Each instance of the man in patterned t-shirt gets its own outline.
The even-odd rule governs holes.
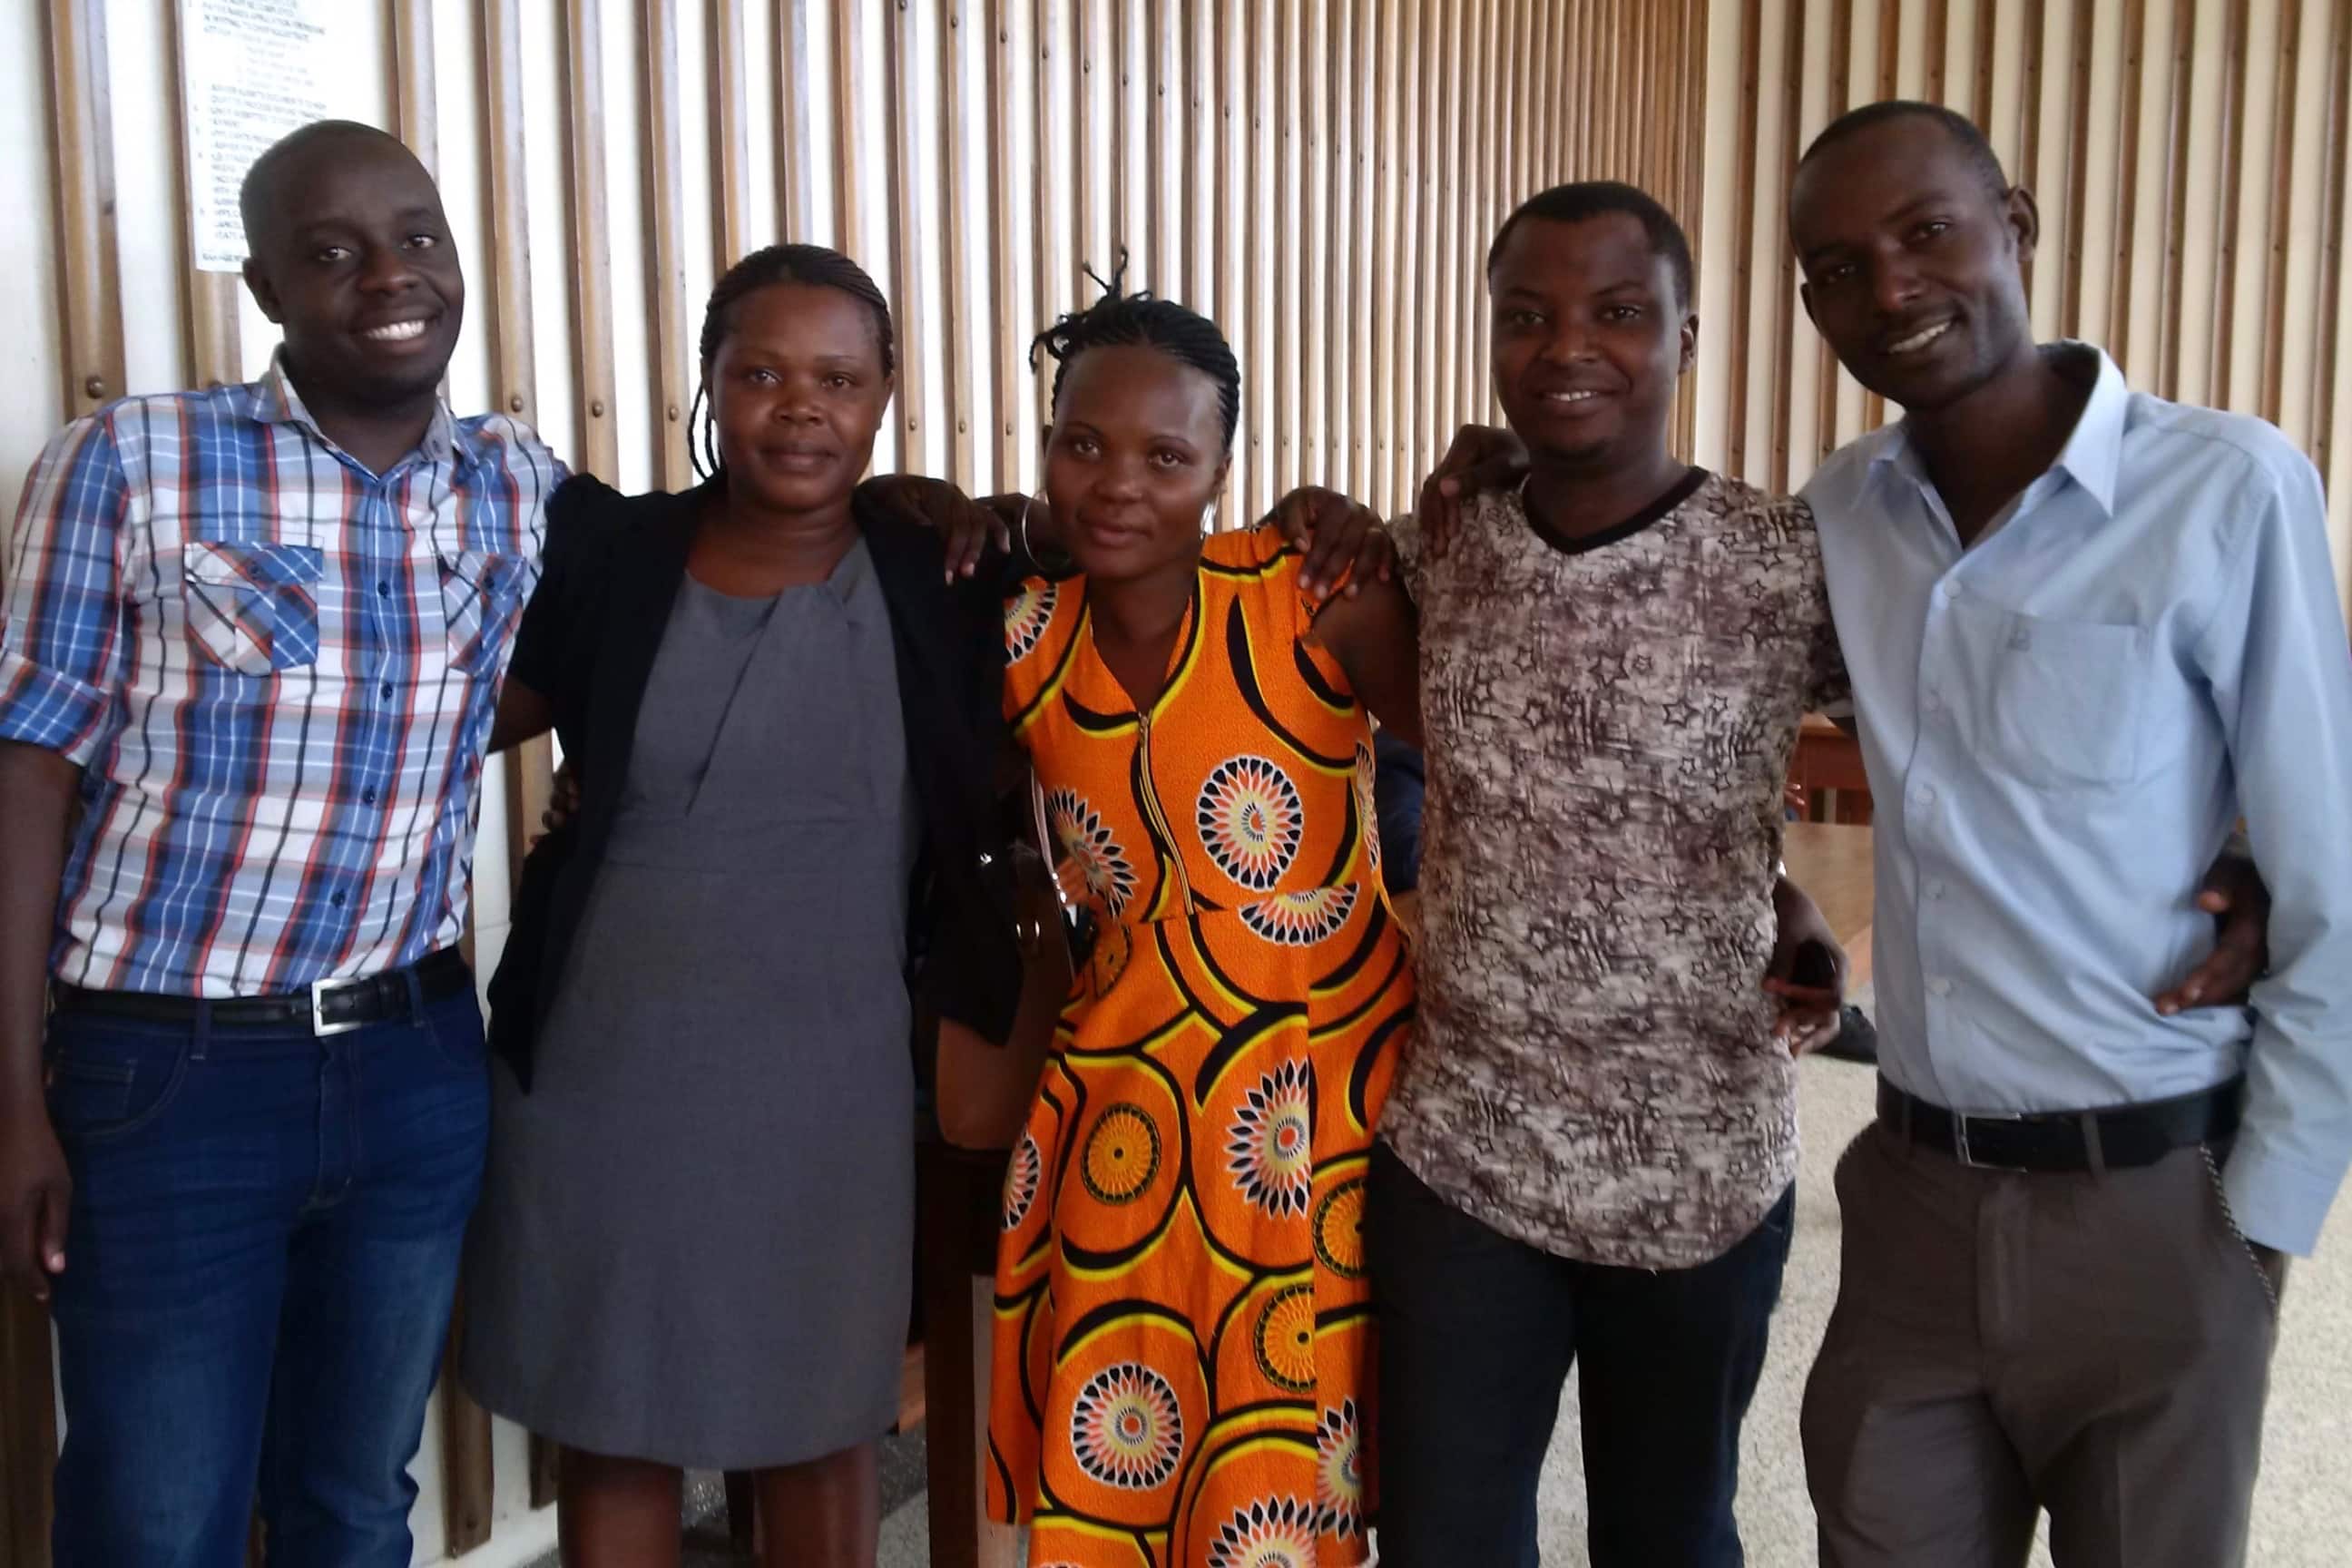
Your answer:
[[[1534,1563],[1536,1483],[1569,1366],[1580,1356],[1591,1556],[1595,1564],[1736,1564],[1742,1559],[1732,1513],[1738,1427],[1756,1383],[1790,1242],[1797,1140],[1791,1043],[1765,985],[1776,950],[1818,933],[1818,915],[1776,880],[1783,785],[1802,713],[1839,697],[1843,681],[1813,530],[1804,506],[1687,466],[1669,454],[1668,416],[1696,345],[1687,242],[1668,213],[1630,186],[1586,183],[1537,195],[1506,223],[1488,259],[1496,388],[1530,463],[1519,490],[1475,498],[1444,539],[1398,529],[1399,553],[1421,613],[1426,767],[1419,1037],[1387,1106],[1370,1176],[1368,1227],[1381,1321],[1381,1551],[1392,1565]],[[1834,994],[1817,996],[1805,1032],[1835,1029]]]

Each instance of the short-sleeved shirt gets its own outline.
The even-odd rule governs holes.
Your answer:
[[[1420,616],[1426,769],[1418,1034],[1386,1111],[1381,1134],[1421,1179],[1462,1211],[1525,1243],[1578,1260],[1643,1268],[1691,1267],[1721,1255],[1758,1225],[1795,1175],[1794,1064],[1772,1036],[1773,1005],[1761,988],[1774,941],[1773,887],[1787,770],[1803,713],[1844,695],[1813,523],[1803,503],[1696,470],[1639,518],[1580,541],[1540,532],[1516,493],[1477,498],[1443,555],[1424,560],[1410,521],[1397,533]]]
[[[519,612],[539,573],[543,503],[562,468],[529,426],[499,416],[457,420],[439,406],[418,449],[375,475],[321,435],[280,363],[256,384],[123,400],[73,424],[49,443],[26,482],[0,623],[0,738],[54,750],[84,769],[84,815],[65,868],[52,973],[83,987],[218,997],[287,993],[317,980],[377,973],[456,942],[463,932],[481,758]]]

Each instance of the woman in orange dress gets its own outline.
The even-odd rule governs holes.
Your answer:
[[[1006,714],[1033,763],[1096,926],[1007,1180],[997,1279],[988,1491],[994,1517],[1032,1522],[1031,1563],[1107,1568],[1310,1568],[1365,1560],[1373,1331],[1359,1230],[1367,1149],[1414,1005],[1407,950],[1380,889],[1369,710],[1417,744],[1414,619],[1399,588],[1378,581],[1318,604],[1301,587],[1301,555],[1269,531],[1203,535],[1205,518],[1225,479],[1240,393],[1234,356],[1213,323],[1172,302],[1114,293],[1040,338],[1058,363],[1045,481],[1055,531],[1082,574],[1027,583],[1007,606]]]

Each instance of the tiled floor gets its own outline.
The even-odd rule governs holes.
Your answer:
[[[2338,1204],[2318,1258],[2295,1266],[2273,1375],[2263,1475],[2258,1490],[2251,1562],[2260,1568],[2338,1568],[2352,1558],[2345,1543],[2352,1532],[2352,1201]],[[1836,1154],[1869,1117],[1872,1077],[1865,1068],[1818,1059],[1804,1068],[1800,1104],[1806,1142],[1797,1234],[1767,1369],[1745,1436],[1740,1514],[1749,1563],[1759,1568],[1802,1568],[1814,1561],[1811,1519],[1797,1438],[1797,1416],[1803,1380],[1829,1315],[1837,1277],[1837,1216],[1829,1180]],[[1555,1568],[1586,1565],[1580,1447],[1571,1387],[1545,1474],[1541,1497],[1543,1561]],[[897,1482],[887,1481],[881,1568],[925,1568],[929,1561],[928,1531],[919,1488],[919,1438],[898,1444]],[[723,1521],[693,1531],[693,1568],[725,1564]],[[2037,1548],[2034,1564],[2046,1568],[2048,1557]]]

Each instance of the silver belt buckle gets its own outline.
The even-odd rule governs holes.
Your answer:
[[[365,1026],[366,1020],[357,1019],[331,1023],[325,1017],[324,1005],[330,993],[350,987],[353,982],[321,979],[312,982],[310,987],[310,1018],[315,1037],[330,1037],[353,1031]]]
[[[1952,1118],[1955,1156],[1965,1168],[2016,1173],[2023,1173],[2027,1167],[1997,1163],[1978,1159],[1970,1144],[1968,1129],[1971,1121],[2021,1122],[2025,1120],[2023,1113],[1995,1114],[1970,1116],[1954,1112]]]

